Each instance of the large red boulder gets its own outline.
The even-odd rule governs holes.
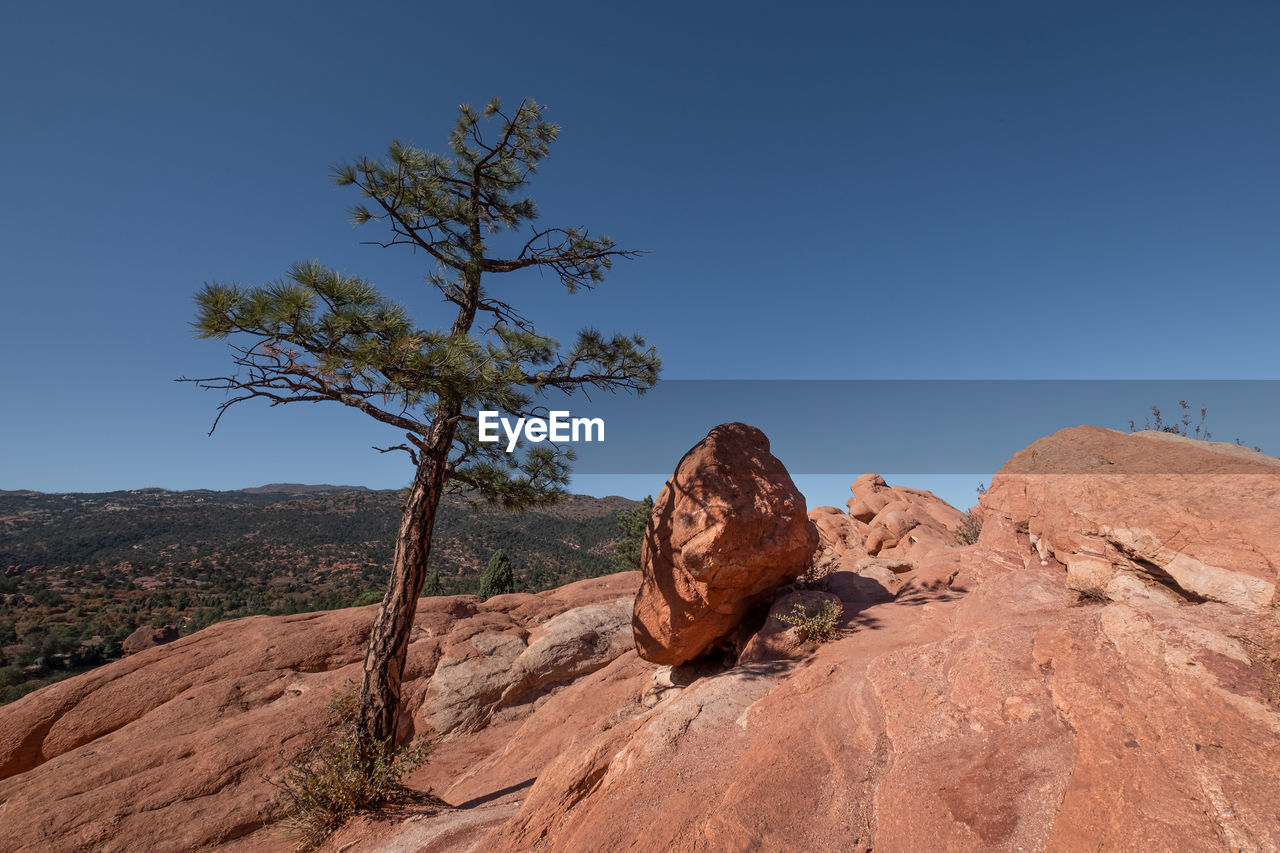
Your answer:
[[[749,611],[769,603],[775,589],[802,574],[818,545],[818,532],[807,516],[805,500],[780,461],[770,453],[768,439],[759,429],[739,422],[717,426],[683,457],[657,499],[642,547],[642,585],[634,607],[633,628],[637,650],[644,659],[663,664],[680,664],[707,653],[732,636]]]

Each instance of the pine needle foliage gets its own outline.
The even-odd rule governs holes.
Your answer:
[[[617,257],[636,257],[640,251],[618,249],[609,236],[592,236],[586,228],[535,228],[506,255],[490,251],[493,238],[537,219],[535,201],[519,195],[560,130],[542,118],[543,106],[527,100],[508,118],[494,99],[480,112],[465,104],[448,142],[453,156],[432,153],[395,140],[384,159],[363,157],[332,169],[337,185],[355,188],[366,200],[349,211],[353,223],[383,225],[390,233],[375,244],[423,250],[436,264],[425,280],[459,310],[450,327],[418,326],[406,307],[383,296],[369,280],[332,269],[313,259],[292,265],[281,280],[256,287],[214,281],[196,293],[198,337],[228,340],[239,372],[227,376],[180,380],[231,393],[219,406],[211,434],[228,408],[250,399],[265,399],[271,406],[299,402],[339,402],[407,433],[408,442],[377,450],[406,452],[416,459],[443,401],[471,413],[484,408],[527,417],[546,413],[537,403],[552,391],[570,395],[591,389],[643,393],[656,384],[662,360],[642,336],[582,330],[568,348],[544,334],[511,305],[488,292],[485,276],[527,270],[553,273],[570,293],[598,285]],[[509,455],[500,443],[480,443],[474,414],[459,415],[449,465],[448,492],[470,493],[513,510],[553,503],[563,495],[573,457],[572,448],[542,445]],[[486,118],[499,122],[499,142],[487,143],[481,129]]]

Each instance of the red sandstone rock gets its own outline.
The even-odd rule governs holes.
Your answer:
[[[878,474],[868,473],[858,478],[850,488],[854,496],[847,503],[850,520],[859,524],[865,533],[861,549],[864,555],[902,557],[912,555],[918,558],[936,548],[956,546],[954,531],[964,520],[964,514],[927,491],[889,485]]]
[[[1057,432],[1019,452],[1001,469],[981,503],[989,520],[993,514],[1027,535],[1040,560],[1054,559],[1066,567],[1069,586],[1082,592],[1114,600],[1154,597],[1165,602],[1204,598],[1255,611],[1268,611],[1275,602],[1280,549],[1280,461],[1245,448],[1153,432],[1127,434],[1094,427],[1080,427]]]
[[[569,609],[530,630],[508,613],[488,614],[484,621],[471,620],[465,631],[454,630],[441,650],[419,712],[423,727],[441,735],[481,728],[504,709],[530,702],[552,688],[599,669],[632,648],[630,620],[633,598],[629,595],[614,601]]]
[[[1060,571],[1035,565],[1025,570],[1016,555],[965,550],[973,575],[959,574],[954,588],[921,591],[853,614],[859,629],[798,664],[751,664],[696,682],[655,707],[587,740],[543,771],[516,816],[484,837],[484,850],[806,850],[979,851],[1206,849],[1266,850],[1280,845],[1274,802],[1280,794],[1280,715],[1275,704],[1274,673],[1232,635],[1261,638],[1262,620],[1212,604],[1179,608],[1132,604],[1079,607]]]
[[[864,545],[869,529],[868,525],[833,507],[823,506],[812,509],[808,514],[818,533],[819,543],[811,562],[808,574],[817,577],[840,569],[845,556],[851,554],[865,555]]]
[[[803,573],[817,546],[818,534],[806,515],[805,501],[780,461],[770,454],[768,440],[761,431],[748,425],[735,423],[717,426],[684,456],[656,501],[642,547],[642,585],[636,600],[633,620],[636,648],[643,658],[659,663],[678,665],[708,652],[733,635],[743,618],[753,608],[768,604],[776,588]]]
[[[1246,597],[1235,604],[1135,597],[1115,604],[1082,604],[1055,556],[1057,543],[1093,529],[1093,520],[1058,511],[1049,489],[1013,492],[1022,502],[1005,503],[1006,470],[977,547],[931,549],[902,574],[878,560],[872,565],[906,581],[895,599],[872,604],[847,570],[831,574],[828,587],[843,597],[851,631],[802,662],[751,663],[667,692],[656,705],[589,739],[544,770],[515,817],[484,837],[485,848],[499,851],[584,849],[985,851],[1202,849],[1263,850],[1280,848],[1280,670],[1280,630],[1275,611],[1257,611]],[[1255,520],[1275,517],[1264,473],[1245,477],[1183,478],[1181,493],[1196,496],[1190,505],[1164,501],[1170,483],[1154,480],[1125,482],[1127,503],[1110,491],[1124,480],[1061,475],[1051,482],[1058,492],[1087,499],[1110,515],[1097,521],[1115,529],[1134,519],[1197,530],[1196,554],[1235,549],[1245,565],[1258,558],[1244,544],[1271,542]],[[1160,440],[1135,449],[1131,464],[1158,468],[1198,450]],[[1070,433],[1045,440],[1038,453],[1069,452],[1081,437]],[[1033,553],[1028,523],[1053,545],[1044,563]],[[823,512],[824,546],[836,542],[834,516]],[[1261,467],[1268,459],[1234,457]]]
[[[131,655],[146,649],[172,642],[180,637],[176,626],[168,625],[163,627],[141,626],[132,633],[123,642],[121,648],[124,655]]]
[[[287,851],[293,844],[272,824],[283,816],[283,802],[268,780],[280,778],[286,761],[311,747],[330,725],[327,707],[331,697],[359,679],[364,641],[376,607],[278,617],[254,617],[226,622],[50,686],[0,708],[0,851],[183,851],[211,847]],[[458,647],[494,636],[495,619],[506,636],[532,638],[491,691],[473,699],[479,714],[493,718],[495,706],[508,697],[506,720],[517,721],[563,681],[588,677],[628,651],[630,599],[640,578],[636,572],[579,582],[538,596],[518,596],[497,605],[472,596],[421,599],[408,655],[402,728],[406,736],[414,729],[439,668]],[[447,767],[458,750],[442,743],[439,760]],[[606,693],[612,713],[617,696]]]
[[[859,477],[851,487],[854,497],[848,502],[849,514],[832,507],[818,507],[808,513],[819,533],[819,545],[805,577],[811,585],[820,582],[839,594],[868,602],[891,598],[912,581],[916,570],[930,554],[959,547],[955,531],[965,520],[964,515],[929,492],[889,485],[878,474],[868,473]]]
[[[984,528],[978,545],[872,557],[847,545],[843,555],[869,575],[842,568],[828,576],[828,590],[845,604],[843,635],[794,659],[758,660],[722,671],[704,662],[662,668],[616,648],[619,603],[640,581],[635,572],[503,601],[464,597],[425,600],[411,647],[406,725],[421,724],[443,690],[432,678],[445,659],[476,668],[480,682],[499,684],[480,659],[506,660],[507,685],[474,695],[487,711],[458,721],[411,783],[460,807],[440,814],[408,807],[352,822],[325,844],[324,853],[496,851],[876,851],[1276,850],[1280,841],[1280,620],[1247,596],[1231,601],[1177,594],[1081,599],[1074,585],[1090,571],[1068,547],[1105,529],[1141,527],[1188,558],[1274,584],[1258,554],[1275,557],[1267,518],[1272,461],[1164,439],[1072,429],[1046,439],[1002,471],[984,503]],[[287,850],[267,784],[277,741],[298,750],[323,726],[323,699],[358,669],[360,641],[373,612],[367,609],[227,623],[36,692],[0,711],[0,819],[0,850]],[[1074,465],[1102,446],[1124,475],[1049,474],[1063,460]],[[836,543],[844,522],[824,511],[824,546]],[[1170,467],[1249,466],[1193,476]],[[1115,577],[1138,578],[1132,565],[1108,563]],[[1176,523],[1187,536],[1159,535]],[[1144,589],[1171,589],[1149,577]],[[880,584],[901,584],[893,597]]]

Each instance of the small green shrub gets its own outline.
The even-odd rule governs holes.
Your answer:
[[[409,794],[402,781],[406,774],[425,763],[432,746],[426,736],[418,736],[407,748],[397,751],[380,742],[371,742],[360,720],[358,703],[351,688],[331,701],[330,710],[335,719],[335,729],[320,745],[290,762],[282,779],[274,784],[284,792],[289,801],[290,813],[285,826],[299,837],[297,851],[313,850],[329,835],[357,813],[373,809]]]
[[[795,630],[798,638],[803,642],[814,640],[824,642],[834,639],[838,634],[837,623],[843,612],[843,605],[827,598],[816,614],[810,616],[804,605],[798,602],[793,607],[790,613],[776,616],[777,619]]]

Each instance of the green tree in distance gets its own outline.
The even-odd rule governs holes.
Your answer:
[[[647,496],[640,505],[630,510],[618,513],[617,518],[618,526],[624,535],[614,545],[614,566],[617,571],[628,571],[640,569],[642,548],[644,533],[652,514],[654,502],[652,496]]]
[[[498,595],[515,592],[515,580],[510,560],[505,550],[499,549],[492,556],[481,578],[479,588],[479,595],[485,599]]]
[[[662,362],[639,335],[607,336],[592,328],[581,331],[573,345],[563,348],[487,286],[496,275],[526,271],[549,274],[572,293],[598,285],[615,258],[637,255],[584,228],[530,226],[527,235],[510,234],[538,217],[533,200],[522,193],[559,131],[535,101],[524,101],[508,116],[495,98],[481,113],[464,104],[449,140],[450,154],[437,154],[394,140],[385,159],[362,158],[334,167],[336,184],[357,189],[365,200],[351,209],[352,222],[385,227],[379,246],[405,246],[435,263],[425,280],[455,311],[447,326],[416,326],[405,307],[382,296],[370,282],[309,261],[294,265],[282,281],[250,288],[215,281],[197,293],[197,335],[228,340],[236,370],[226,376],[179,380],[230,393],[219,406],[213,427],[231,405],[258,398],[272,405],[320,401],[340,403],[401,431],[406,441],[377,450],[406,452],[415,466],[414,480],[405,497],[388,588],[373,625],[364,663],[359,717],[374,742],[389,742],[394,734],[408,640],[427,568],[436,510],[444,492],[465,492],[514,510],[551,503],[565,494],[572,448],[542,444],[508,455],[500,443],[480,443],[476,410],[496,410],[523,417],[545,413],[535,405],[549,392],[571,394],[590,389],[644,393],[656,383]]]

